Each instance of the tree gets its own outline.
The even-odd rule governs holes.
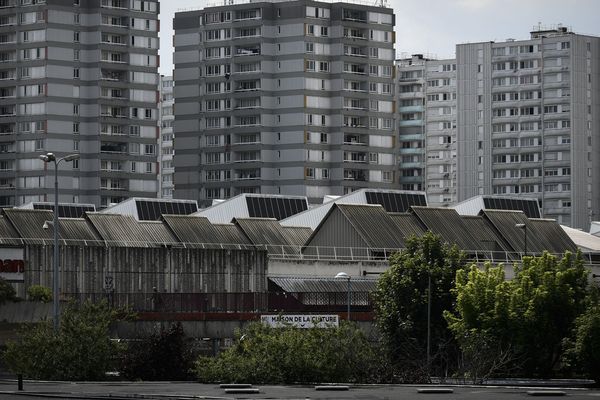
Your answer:
[[[109,338],[109,325],[118,318],[118,314],[110,310],[105,301],[98,304],[86,302],[82,304],[70,303],[64,310],[61,320],[60,328],[58,333],[54,333],[51,321],[44,321],[33,326],[27,326],[22,329],[19,341],[9,341],[4,356],[5,361],[11,371],[33,379],[66,380],[100,380],[105,378],[105,373],[110,370],[117,351],[115,343]]]
[[[584,267],[581,257],[567,252],[560,260],[546,252],[541,257],[524,257],[522,267],[515,266],[515,278],[505,282],[503,267],[492,267],[488,264],[483,271],[474,266],[457,272],[455,289],[456,301],[455,314],[446,313],[450,328],[463,349],[468,338],[477,337],[488,337],[500,354],[510,349],[515,361],[512,366],[517,366],[517,360],[522,373],[535,376],[548,377],[552,375],[563,353],[563,341],[572,331],[576,317],[584,310],[588,279],[588,273]]]
[[[566,356],[566,361],[573,364],[587,377],[596,381],[600,385],[600,289],[596,286],[591,289],[587,309],[576,320],[572,338],[564,342],[568,350]]]
[[[16,296],[16,292],[13,286],[5,280],[2,278],[0,278],[0,305],[10,301],[13,302],[18,300],[18,297]]]
[[[277,384],[282,383],[347,382],[362,382],[375,381],[380,378],[379,373],[386,368],[380,363],[375,350],[361,331],[354,324],[344,323],[338,328],[321,329],[317,328],[303,329],[293,327],[271,328],[260,323],[253,323],[236,335],[235,344],[215,358],[209,357],[200,357],[196,363],[196,370],[199,380],[203,382],[244,382]]]
[[[122,376],[131,380],[137,379],[146,380],[184,380],[189,378],[193,366],[192,349],[185,336],[181,323],[171,325],[168,329],[161,327],[160,331],[153,333],[149,338],[133,342],[128,345],[123,357],[120,369]]]
[[[431,351],[433,356],[432,365],[442,375],[452,359],[452,337],[442,313],[452,308],[452,298],[450,294],[456,272],[462,265],[465,255],[455,248],[443,243],[439,237],[429,232],[420,238],[414,237],[407,239],[406,249],[390,258],[390,267],[381,277],[373,294],[376,316],[376,323],[382,334],[395,364],[404,366],[407,373],[413,373],[417,375],[405,379],[412,380],[427,376],[428,368],[426,364],[428,292],[429,276],[431,280]]]

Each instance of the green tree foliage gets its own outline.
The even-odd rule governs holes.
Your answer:
[[[596,381],[600,385],[600,289],[596,286],[591,290],[588,302],[588,306],[583,314],[580,315],[576,320],[572,338],[564,342],[568,350],[566,355],[566,361],[578,367],[577,369],[587,377]]]
[[[14,301],[18,300],[15,289],[12,285],[2,278],[0,278],[0,305],[10,301],[14,302]]]
[[[100,380],[105,378],[105,373],[111,369],[112,361],[116,354],[116,345],[109,338],[109,326],[117,316],[104,302],[97,304],[86,302],[80,305],[71,302],[64,310],[58,334],[54,333],[51,320],[30,326],[24,327],[20,333],[20,341],[9,341],[4,356],[7,366],[15,373],[34,379],[65,380]]]
[[[514,360],[521,368],[521,373],[545,377],[552,376],[564,350],[562,344],[564,338],[568,337],[574,325],[575,320],[585,307],[588,271],[584,268],[582,258],[567,252],[560,260],[546,252],[541,257],[524,257],[522,267],[515,267],[515,278],[505,282],[503,268],[487,266],[482,271],[474,266],[467,270],[460,270],[456,276],[456,314],[445,313],[450,327],[463,349],[471,338],[488,338],[493,348],[502,353],[510,350],[514,356]]]
[[[271,328],[259,323],[253,323],[242,332],[238,333],[234,345],[215,358],[209,357],[200,357],[196,363],[196,370],[199,380],[203,382],[243,382],[276,384],[281,383],[334,382],[368,382],[379,379],[378,371],[385,368],[376,356],[376,352],[362,332],[352,324],[342,324],[339,328],[323,329],[301,329],[292,327],[280,328]]]
[[[133,342],[128,345],[123,357],[120,369],[122,376],[131,380],[182,380],[189,379],[193,366],[193,357],[191,345],[185,336],[181,323],[176,323],[167,328],[161,327],[160,331],[153,333],[149,338]]]
[[[393,361],[397,366],[404,366],[404,370],[409,373],[405,378],[409,380],[418,379],[418,375],[426,376],[427,307],[428,303],[428,280],[431,275],[431,348],[433,372],[442,373],[446,368],[452,353],[452,335],[443,316],[443,312],[452,308],[453,297],[449,294],[453,287],[456,271],[462,266],[464,255],[454,247],[444,244],[438,236],[429,232],[420,238],[408,238],[405,250],[390,259],[390,268],[381,276],[374,294],[376,321],[388,347]],[[410,373],[418,374],[410,377]]]
[[[53,298],[51,289],[47,287],[40,285],[33,285],[28,288],[27,293],[28,297],[30,301],[38,302],[47,303],[51,302]]]

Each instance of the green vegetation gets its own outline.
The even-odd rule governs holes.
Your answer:
[[[171,325],[168,329],[161,327],[160,331],[154,332],[149,338],[129,343],[124,353],[120,367],[121,377],[132,380],[185,380],[191,377],[193,365],[193,354],[191,345],[186,339],[181,323]]]
[[[51,320],[23,328],[18,342],[9,341],[4,356],[5,361],[10,370],[17,374],[23,374],[26,378],[57,380],[100,380],[105,379],[105,373],[111,369],[113,359],[118,350],[115,343],[109,338],[109,325],[116,319],[117,314],[109,309],[106,302],[95,304],[87,302],[80,305],[72,303],[65,308],[62,315],[59,333],[54,333]]]
[[[51,302],[53,298],[51,289],[47,287],[40,285],[33,285],[28,288],[27,293],[28,299],[31,301],[38,302],[47,303]]]
[[[443,315],[444,311],[452,308],[453,298],[450,293],[457,270],[462,267],[464,256],[457,248],[443,244],[440,238],[427,232],[422,238],[409,238],[405,250],[391,258],[390,267],[381,277],[374,295],[376,318],[377,325],[383,337],[400,380],[407,381],[424,380],[428,379],[426,356],[427,332],[428,281],[431,277],[431,371],[437,374],[443,374],[456,351],[455,343]]]
[[[18,300],[18,297],[16,296],[16,292],[13,286],[5,280],[2,278],[0,278],[0,305],[4,304],[8,302],[13,302]]]
[[[327,329],[271,328],[259,323],[253,323],[237,335],[234,345],[215,358],[202,356],[196,363],[197,378],[202,382],[244,382],[277,384],[282,383],[336,382],[364,382],[379,381],[384,368],[377,353],[365,336],[354,324],[342,323],[340,327]]]
[[[446,315],[450,328],[469,359],[482,354],[468,355],[474,350],[478,353],[485,351],[490,352],[485,358],[489,363],[503,357],[503,363],[491,365],[495,368],[510,368],[521,373],[541,377],[551,377],[557,369],[564,350],[562,341],[569,336],[574,326],[576,318],[583,312],[588,282],[587,277],[588,273],[583,266],[582,259],[567,252],[561,260],[546,253],[539,257],[525,257],[522,267],[515,269],[515,278],[505,281],[503,267],[492,267],[488,264],[482,271],[474,266],[457,273],[455,290],[456,300],[455,314],[449,311]],[[498,372],[485,367],[474,366],[473,377]],[[473,350],[469,350],[473,342],[479,344]]]

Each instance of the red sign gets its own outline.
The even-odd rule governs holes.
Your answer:
[[[25,264],[23,260],[0,260],[0,273],[24,273],[25,268]]]

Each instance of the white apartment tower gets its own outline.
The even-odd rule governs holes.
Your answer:
[[[156,174],[157,166],[156,138],[158,134],[157,111],[159,5],[157,0],[0,0],[0,206],[18,205],[34,201],[50,201],[54,199],[54,168],[39,160],[39,155],[51,151],[59,157],[72,153],[80,153],[80,159],[70,163],[60,163],[59,174],[60,202],[81,202],[103,207],[131,196],[155,197],[157,190]]]
[[[399,150],[399,182],[402,190],[422,190],[427,192],[429,204],[437,206],[447,206],[457,201],[456,190],[456,60],[436,60],[419,54],[406,59],[397,60],[397,91]]]
[[[394,129],[394,18],[393,9],[352,3],[332,3],[298,0],[299,1],[234,3],[195,11],[177,13],[175,17],[175,161],[175,192],[177,197],[194,199],[208,205],[214,199],[231,197],[241,193],[263,193],[307,196],[313,202],[322,202],[324,195],[342,195],[363,187],[398,188],[396,173],[396,139]]]
[[[158,197],[169,199],[173,199],[173,176],[174,172],[173,163],[173,159],[174,153],[173,146],[174,102],[173,92],[174,82],[172,76],[161,76],[159,85],[160,97],[160,101],[159,108],[160,112],[159,121],[160,128],[159,147],[160,154],[159,159],[159,172],[158,177],[159,181],[158,186],[159,188]]]
[[[528,40],[463,44],[457,46],[457,143],[458,201],[482,194],[507,194],[538,198],[545,218],[556,218],[559,223],[588,230],[591,221],[600,218],[600,38],[576,34],[561,26],[555,29],[536,29]]]

